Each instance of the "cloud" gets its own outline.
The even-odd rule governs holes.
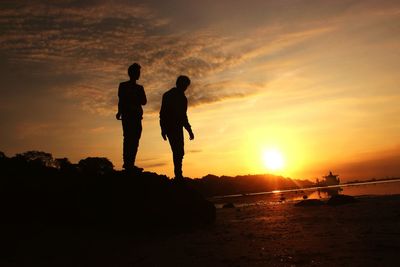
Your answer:
[[[222,101],[233,98],[242,98],[259,93],[270,78],[266,77],[261,81],[254,81],[252,77],[241,76],[240,69],[245,69],[261,60],[277,57],[284,51],[289,54],[301,43],[336,30],[337,23],[334,15],[328,16],[333,21],[319,21],[314,13],[308,18],[299,18],[295,28],[288,27],[293,21],[266,24],[261,23],[247,31],[233,34],[215,30],[211,25],[185,32],[173,28],[172,18],[162,14],[152,6],[130,1],[121,0],[117,1],[61,1],[53,3],[46,1],[9,1],[0,11],[0,20],[3,26],[0,38],[0,52],[4,53],[10,63],[20,66],[40,64],[50,66],[46,72],[47,87],[60,91],[60,77],[67,76],[71,79],[61,85],[67,98],[78,102],[84,110],[105,115],[110,115],[115,112],[117,101],[116,93],[119,82],[126,78],[126,69],[132,62],[137,61],[142,65],[142,76],[140,81],[145,87],[149,102],[149,111],[158,112],[162,93],[174,86],[175,78],[182,73],[191,77],[193,84],[188,92],[190,104],[195,106]],[[272,9],[268,9],[269,14],[268,23],[272,20]],[[348,13],[342,12],[342,18],[348,17]],[[252,72],[253,77],[261,74]],[[36,82],[43,85],[42,80]]]
[[[166,162],[162,162],[146,163],[142,163],[139,159],[139,165],[144,168],[149,168],[162,167],[167,165],[167,163]]]
[[[160,158],[154,157],[144,157],[146,158],[141,158],[137,160],[139,166],[143,167],[144,168],[149,168],[162,167],[168,165],[168,163],[164,161],[160,160]]]
[[[196,150],[190,150],[186,152],[188,153],[200,153],[203,151],[200,149],[194,149]]]
[[[72,5],[68,1],[61,4],[45,4],[38,2],[31,4],[20,3],[19,8],[5,8],[0,13],[1,20],[7,25],[0,39],[0,49],[11,52],[13,61],[45,63],[51,65],[51,70],[46,72],[47,80],[64,74],[81,79],[65,88],[67,97],[80,101],[82,109],[106,115],[115,113],[117,85],[121,78],[125,76],[127,66],[133,61],[139,61],[143,66],[143,73],[141,81],[145,86],[151,111],[158,111],[162,93],[172,87],[178,75],[185,74],[191,77],[194,82],[189,94],[189,102],[194,106],[221,101],[232,98],[241,98],[255,93],[260,89],[251,82],[232,80],[213,80],[216,74],[225,72],[263,54],[267,54],[290,45],[308,34],[297,34],[278,36],[276,41],[265,44],[271,37],[266,38],[258,31],[242,38],[224,36],[210,30],[197,30],[190,33],[168,32],[168,19],[160,16],[154,11],[143,5],[127,5],[126,1],[110,2],[95,2],[91,4]],[[57,87],[56,80],[53,87]]]
[[[6,54],[9,64],[23,68],[27,65],[34,66],[36,64],[49,66],[45,73],[46,79],[53,82],[48,87],[57,88],[59,76],[79,77],[80,80],[71,81],[66,89],[66,96],[80,101],[84,109],[103,114],[114,112],[116,101],[116,89],[120,80],[126,77],[126,69],[134,60],[143,64],[143,80],[151,103],[158,102],[161,92],[167,90],[179,74],[184,73],[194,78],[202,77],[230,66],[236,59],[233,55],[220,51],[225,39],[213,34],[198,32],[191,34],[167,32],[168,19],[157,16],[156,12],[142,5],[128,5],[126,1],[108,2],[95,2],[91,5],[65,1],[60,4],[45,4],[38,1],[31,3],[20,1],[7,4],[0,12],[0,19],[4,26],[0,39],[0,50]],[[31,75],[28,70],[25,75]]]
[[[206,83],[195,87],[187,93],[190,105],[195,106],[221,101],[232,98],[242,98],[250,96],[256,93],[265,87],[262,84],[250,83],[225,80],[211,83]]]
[[[114,99],[114,94],[117,94],[112,90],[105,90],[96,86],[82,85],[76,85],[78,86],[73,86],[67,90],[66,97],[73,99],[77,99],[80,103],[82,109],[86,111],[93,112],[97,114],[105,115],[106,116],[116,112],[116,105]]]

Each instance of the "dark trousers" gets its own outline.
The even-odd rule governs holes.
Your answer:
[[[184,155],[184,142],[183,127],[171,127],[171,128],[167,130],[167,135],[171,149],[173,153],[173,157],[174,169],[175,178],[182,178],[182,163]]]
[[[131,168],[134,166],[137,152],[139,144],[139,140],[141,136],[142,128],[142,123],[140,117],[126,117],[122,119],[123,135],[123,159],[124,163],[123,168],[128,169],[126,168]]]

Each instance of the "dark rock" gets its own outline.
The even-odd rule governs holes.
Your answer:
[[[99,176],[87,176],[83,173],[76,178],[72,177],[65,177],[65,179],[37,179],[39,185],[31,186],[23,181],[13,184],[9,183],[0,189],[0,207],[3,211],[8,223],[14,224],[16,223],[46,225],[60,225],[74,227],[104,227],[114,231],[135,231],[178,228],[190,228],[213,223],[216,217],[216,211],[213,203],[209,202],[196,191],[184,183],[180,184],[172,183],[167,177],[150,172],[136,173],[129,173],[117,171],[112,171]],[[12,205],[5,205],[11,201]],[[29,183],[33,180],[26,179]]]
[[[324,205],[324,202],[320,201],[322,200],[312,199],[305,199],[307,200],[303,200],[295,204],[295,206],[319,206]]]
[[[145,172],[131,177],[122,177],[118,184],[114,184],[112,196],[112,211],[115,224],[123,223],[128,226],[137,225],[141,227],[159,228],[160,227],[173,227],[184,228],[214,223],[216,216],[214,204],[206,200],[196,191],[191,188],[184,183],[175,183],[165,177],[152,173]]]
[[[348,204],[357,202],[357,201],[353,196],[345,195],[334,195],[328,200],[327,204],[332,206]]]

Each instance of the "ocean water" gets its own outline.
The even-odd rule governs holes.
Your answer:
[[[217,208],[222,208],[225,203],[233,203],[237,207],[249,205],[283,204],[284,203],[296,202],[305,199],[318,199],[325,200],[336,194],[342,194],[354,196],[394,195],[400,194],[400,179],[395,180],[367,182],[363,182],[351,184],[346,184],[338,186],[320,187],[302,189],[280,190],[242,195],[221,196],[211,199],[215,204]]]

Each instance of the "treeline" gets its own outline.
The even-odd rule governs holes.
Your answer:
[[[18,175],[19,176],[25,174],[29,176],[35,176],[40,175],[43,179],[43,176],[52,175],[52,176],[56,175],[93,175],[97,176],[111,173],[114,169],[113,163],[105,157],[88,157],[81,160],[76,164],[71,163],[68,158],[53,158],[51,153],[40,151],[28,151],[23,153],[19,153],[12,157],[7,157],[4,153],[0,151],[0,162],[1,172],[9,177],[10,176]]]
[[[2,152],[0,152],[0,166],[2,174],[7,178],[8,182],[19,182],[21,186],[39,186],[48,187],[57,183],[58,190],[62,187],[81,186],[91,187],[94,183],[93,179],[105,178],[112,179],[121,173],[114,170],[113,163],[108,159],[104,157],[90,157],[80,160],[77,164],[72,163],[66,158],[53,158],[52,154],[41,151],[28,151],[9,158]],[[234,194],[242,194],[267,191],[278,190],[301,188],[313,186],[314,184],[308,180],[297,180],[269,174],[255,175],[245,175],[232,177],[228,176],[216,176],[210,174],[199,179],[185,179],[188,185],[207,197]],[[168,179],[163,175],[157,175],[163,179]]]
[[[107,159],[90,157],[81,160],[76,164],[71,163],[67,158],[53,158],[51,153],[40,151],[27,151],[8,158],[4,153],[0,152],[0,207],[3,213],[4,222],[15,224],[40,222],[46,224],[59,224],[78,225],[82,222],[104,221],[105,218],[99,219],[100,215],[106,215],[103,217],[109,217],[105,211],[110,207],[111,186],[109,181],[115,180],[116,174],[113,169],[113,164]]]

